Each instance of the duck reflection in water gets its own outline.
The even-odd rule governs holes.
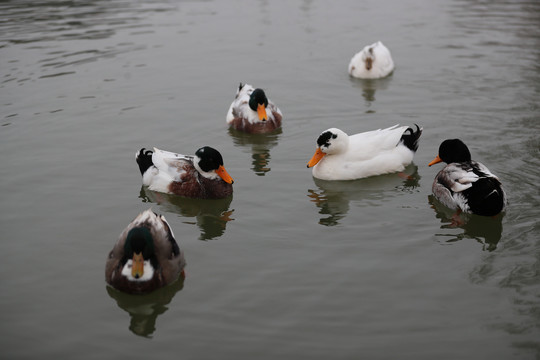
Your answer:
[[[341,220],[348,214],[350,201],[367,202],[373,206],[380,205],[380,201],[386,197],[385,193],[390,190],[392,191],[397,190],[404,192],[409,192],[413,191],[417,188],[420,178],[417,165],[411,164],[402,173],[398,173],[376,176],[357,180],[337,181],[327,181],[314,178],[313,179],[318,189],[309,189],[307,195],[316,206],[320,209],[318,214],[329,215],[326,217],[320,218],[318,223],[327,226],[334,226],[339,224]]]
[[[376,100],[375,93],[379,90],[386,90],[392,80],[392,75],[386,78],[378,79],[361,79],[350,77],[350,80],[354,88],[358,88],[362,90],[362,95],[364,98],[368,107],[372,105]],[[366,112],[373,112],[373,110],[369,110]]]
[[[270,150],[271,149],[278,144],[278,139],[282,132],[281,128],[278,129],[271,133],[259,134],[250,134],[229,128],[228,130],[229,134],[233,139],[235,145],[248,149],[252,155],[252,170],[259,176],[263,176],[272,169],[269,165],[271,157]]]
[[[183,289],[184,282],[184,278],[182,275],[179,279],[171,284],[146,295],[135,295],[124,293],[115,289],[110,286],[106,286],[107,294],[116,301],[118,306],[129,314],[131,319],[129,327],[130,331],[139,336],[150,338],[156,329],[156,321],[159,315],[165,313],[168,309],[167,305],[171,302],[177,292]]]
[[[483,216],[459,212],[449,208],[444,205],[432,195],[428,195],[428,202],[434,210],[437,218],[441,219],[441,229],[448,230],[447,232],[434,234],[438,237],[445,238],[444,243],[453,243],[467,238],[475,240],[483,245],[481,249],[491,251],[496,249],[497,245],[501,238],[502,230],[502,221],[504,214],[502,213],[495,216]]]
[[[196,224],[199,228],[201,233],[199,239],[202,240],[210,240],[219,238],[225,233],[227,222],[234,220],[231,216],[234,210],[229,210],[232,199],[232,195],[222,199],[192,199],[153,191],[142,185],[139,197],[143,202],[148,203],[148,202],[158,204],[163,211],[175,213],[187,218],[196,218],[195,222],[185,221],[189,224]]]

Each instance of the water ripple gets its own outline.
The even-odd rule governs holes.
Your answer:
[[[122,53],[145,49],[145,45],[138,45],[131,41],[125,41],[115,44],[93,41],[110,39],[119,32],[132,29],[138,30],[127,34],[132,37],[153,32],[152,25],[144,22],[150,12],[174,10],[177,6],[168,4],[150,3],[140,4],[127,1],[97,1],[81,4],[71,1],[26,1],[0,3],[0,12],[4,15],[0,21],[0,48],[13,48],[8,51],[9,63],[15,64],[9,77],[5,78],[2,83],[16,80],[23,83],[33,78],[48,78],[71,74],[76,71],[68,71],[49,73],[47,69],[65,67],[93,62],[106,57],[113,57]],[[26,73],[29,61],[42,65],[44,73],[36,76]]]

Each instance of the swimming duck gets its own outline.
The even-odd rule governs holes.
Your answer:
[[[197,150],[195,155],[184,155],[161,150],[156,148],[152,151],[143,148],[135,155],[143,180],[143,185],[148,186],[150,190],[192,198],[209,199],[225,198],[233,193],[232,185],[234,181],[224,168],[222,155],[216,150],[208,146],[204,146]]]
[[[172,283],[184,274],[185,261],[183,253],[179,248],[172,231],[164,216],[155,214],[152,210],[148,209],[139,214],[123,231],[115,245],[109,254],[106,264],[105,275],[107,283],[119,290],[127,293],[140,294],[147,293]]]
[[[254,88],[250,85],[240,83],[235,99],[231,104],[227,114],[226,120],[229,127],[248,133],[266,133],[271,132],[281,127],[282,115],[281,111],[272,101],[268,99],[264,91],[259,88]]]
[[[432,191],[435,197],[447,207],[469,213],[487,216],[495,216],[504,210],[507,202],[506,195],[498,178],[490,172],[488,168],[482,164],[471,159],[471,154],[467,146],[459,139],[447,139],[441,143],[438,154],[434,160],[430,162],[429,166],[442,162],[448,163],[436,176],[432,186]]]
[[[389,50],[382,42],[378,41],[378,42],[364,47],[361,51],[354,55],[349,64],[348,71],[351,76],[364,79],[374,79],[386,77],[394,70],[394,64]]]
[[[396,125],[392,127],[357,134],[349,136],[340,129],[332,128],[325,131],[317,138],[317,150],[306,167],[313,167],[313,177],[324,180],[351,180],[389,173],[402,171],[411,162],[418,147],[418,143],[422,130],[416,124],[416,130],[410,127]]]

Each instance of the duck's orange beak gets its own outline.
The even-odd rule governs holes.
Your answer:
[[[314,155],[308,163],[307,166],[309,168],[315,166],[326,154],[323,152],[322,152],[320,148],[317,148]]]
[[[223,165],[220,165],[216,172],[226,183],[233,184],[234,182],[234,181],[231,176],[230,176],[226,170]]]
[[[438,154],[428,165],[429,166],[431,166],[442,161],[439,156]]]
[[[132,261],[132,266],[131,273],[133,277],[137,279],[142,277],[144,273],[144,259],[142,253],[138,253],[138,254],[134,253]]]
[[[265,121],[268,119],[266,111],[264,104],[258,104],[257,111],[259,119],[259,120],[264,121]]]

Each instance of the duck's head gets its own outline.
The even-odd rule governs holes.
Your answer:
[[[220,153],[215,149],[208,146],[204,146],[197,150],[195,154],[193,163],[198,172],[203,176],[209,179],[216,179],[220,178],[227,183],[232,184],[234,181],[228,173],[225,168],[223,163],[223,159]]]
[[[266,112],[266,108],[268,104],[268,100],[263,89],[257,88],[251,93],[249,102],[249,106],[253,111],[257,112],[259,120],[264,121],[269,120]]]
[[[317,147],[315,153],[307,165],[308,168],[316,165],[324,156],[342,153],[346,151],[348,147],[349,142],[349,138],[347,134],[341,130],[336,128],[332,128],[327,130],[320,134],[317,140]]]
[[[132,229],[128,232],[124,246],[124,257],[125,263],[121,274],[126,277],[128,281],[146,281],[151,280],[158,265],[154,250],[154,243],[149,228],[145,227],[137,227]]]
[[[471,155],[469,150],[467,146],[459,139],[447,139],[440,144],[438,155],[427,165],[431,166],[437,163],[442,162],[449,164],[451,163],[471,161]]]

